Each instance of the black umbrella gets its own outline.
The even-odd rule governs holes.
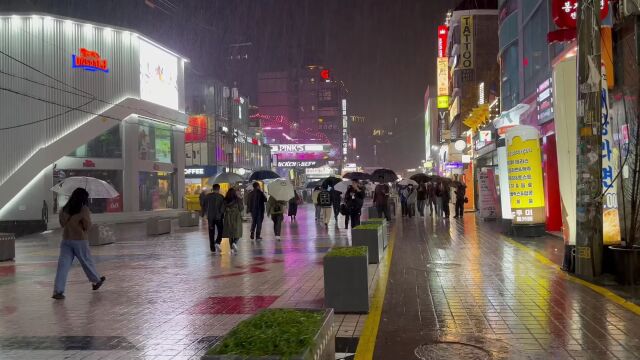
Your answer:
[[[322,181],[322,182],[321,186],[326,189],[327,188],[331,187],[333,188],[336,184],[341,182],[343,180],[342,179],[335,177],[331,176],[326,178]]]
[[[382,168],[383,169],[378,169],[372,172],[371,177],[372,180],[378,182],[383,183],[394,182],[398,180],[398,178],[396,174],[393,170]]]
[[[250,181],[273,179],[280,178],[280,175],[270,170],[260,170],[253,172],[249,178]]]
[[[358,180],[358,181],[371,179],[371,175],[367,173],[361,172],[351,172],[344,175],[343,174],[343,178],[351,180]]]
[[[308,189],[312,189],[316,187],[321,186],[322,182],[322,180],[315,180],[317,181],[312,181],[306,184],[308,185],[304,186]]]
[[[431,177],[430,177],[423,173],[419,173],[411,176],[410,175],[410,179],[415,181],[419,183],[426,183],[430,181],[431,181]]]

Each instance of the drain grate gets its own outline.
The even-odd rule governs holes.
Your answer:
[[[492,359],[491,353],[484,349],[474,345],[456,342],[439,342],[437,343],[420,345],[415,351],[415,355],[422,360],[437,360],[454,359],[477,360],[488,360]]]

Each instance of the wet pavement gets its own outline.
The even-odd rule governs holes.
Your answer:
[[[248,240],[248,224],[245,222],[245,238],[239,241],[239,255],[211,256],[205,227],[179,228],[175,220],[171,235],[146,237],[144,224],[122,224],[115,227],[117,243],[91,248],[98,269],[108,279],[99,291],[92,291],[77,261],[70,273],[64,301],[50,299],[58,254],[60,230],[18,239],[15,262],[0,262],[0,359],[197,359],[240,321],[266,307],[323,308],[323,281],[322,256],[333,246],[349,244],[349,233],[332,222],[328,229],[313,220],[313,207],[301,206],[297,223],[283,223],[282,241],[278,243],[274,239],[271,220],[264,221],[261,243]],[[340,358],[348,359],[355,349],[366,315],[336,315],[336,345]],[[377,265],[369,265],[370,282],[377,273]]]
[[[475,216],[467,214],[463,220],[423,218],[398,220],[390,273],[374,353],[374,359],[640,359],[640,316],[618,305],[607,298],[580,284],[572,281],[554,265],[541,262],[523,247],[496,231],[491,223],[476,222]]]

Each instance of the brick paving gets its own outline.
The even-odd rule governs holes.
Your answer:
[[[494,359],[640,359],[640,317],[580,284],[570,281],[555,267],[544,265],[522,249],[511,244],[489,224],[475,221],[475,216],[467,214],[463,220],[423,219],[407,219],[399,221],[388,285],[374,355],[374,359],[459,359],[460,344],[471,345],[477,349],[482,349]]]
[[[107,277],[105,285],[98,291],[93,292],[77,262],[70,273],[64,301],[50,299],[56,268],[60,230],[18,239],[16,262],[0,262],[0,359],[197,359],[240,321],[267,307],[323,308],[323,285],[322,256],[333,246],[348,245],[349,233],[331,223],[328,229],[314,222],[312,206],[304,205],[300,209],[297,223],[285,222],[281,243],[274,241],[271,220],[265,220],[263,228],[263,242],[240,239],[238,255],[211,256],[205,228],[178,228],[175,221],[171,235],[146,237],[144,224],[122,224],[115,227],[117,243],[91,248],[99,271]],[[349,353],[353,353],[366,316],[338,314],[335,318],[337,333],[336,343],[341,357],[350,358]],[[369,265],[369,281],[374,281],[378,265]],[[245,223],[245,239],[249,232]]]

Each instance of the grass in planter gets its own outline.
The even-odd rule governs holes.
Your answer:
[[[301,354],[305,349],[313,345],[313,339],[321,327],[324,313],[291,309],[272,309],[263,311],[255,316],[240,323],[226,336],[221,344],[208,351],[207,355],[274,356],[279,356],[286,359],[293,356]]]
[[[330,250],[325,256],[328,257],[348,257],[367,256],[367,252],[368,248],[365,246],[358,246],[354,247],[336,247]]]
[[[378,229],[381,225],[382,224],[361,224],[363,225],[359,225],[352,229],[357,230],[374,230]]]

